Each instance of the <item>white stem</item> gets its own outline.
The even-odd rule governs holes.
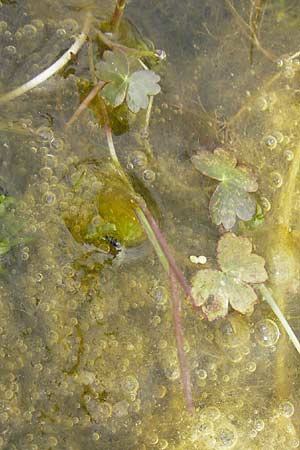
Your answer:
[[[299,341],[294,332],[275,301],[268,288],[263,284],[259,284],[257,287],[259,290],[264,300],[268,303],[272,310],[279,320],[289,337],[299,354],[300,352],[300,345]]]
[[[89,13],[85,22],[84,28],[73,44],[58,60],[49,67],[40,73],[35,77],[22,85],[7,93],[1,96],[0,97],[0,104],[6,103],[20,96],[41,84],[62,69],[79,51],[85,42],[87,38],[87,34],[89,30],[91,22],[91,17]]]

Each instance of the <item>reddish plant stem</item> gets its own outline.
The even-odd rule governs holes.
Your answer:
[[[117,0],[117,2],[114,13],[112,18],[111,23],[112,32],[117,32],[123,15],[126,4],[126,0]]]
[[[149,210],[146,205],[138,196],[135,200],[144,213],[152,230],[156,237],[164,254],[167,259],[170,266],[170,272],[173,272],[177,280],[182,287],[184,291],[189,298],[194,309],[198,311],[203,310],[197,304],[192,294],[191,289],[181,270],[179,269],[166,241],[157,223]]]
[[[187,364],[186,356],[184,348],[184,339],[182,322],[181,311],[181,304],[179,296],[178,289],[176,282],[176,278],[174,273],[171,269],[169,275],[171,290],[171,297],[173,317],[177,347],[178,358],[180,367],[181,376],[187,407],[190,413],[194,414],[194,407],[192,397],[191,385],[190,376]]]
[[[99,81],[85,98],[74,113],[66,125],[67,128],[71,126],[78,118],[81,114],[88,106],[105,84],[105,82],[101,81]]]

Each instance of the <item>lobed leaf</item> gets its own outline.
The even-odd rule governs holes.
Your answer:
[[[221,270],[201,270],[192,278],[192,294],[197,304],[201,306],[209,321],[222,317],[227,314],[229,304],[237,311],[243,314],[252,312],[253,307],[257,300],[257,296],[253,288],[247,283],[263,283],[267,278],[267,274],[264,267],[265,262],[263,258],[257,255],[252,253],[252,243],[246,238],[238,237],[231,233],[228,233],[220,238],[218,245],[218,260]]]
[[[224,273],[226,273],[242,281],[250,283],[263,283],[268,277],[267,273],[264,266],[266,261],[262,257],[252,253],[252,244],[246,237],[239,237],[231,233],[227,233],[221,237],[218,244],[218,261],[220,266]]]
[[[239,185],[234,182],[223,182],[215,190],[210,200],[209,207],[213,223],[217,225],[223,225],[226,230],[230,230],[235,224],[236,220],[236,216],[245,221],[250,220],[254,215],[256,211],[256,204],[255,199],[252,198],[250,194],[240,188]]]
[[[217,225],[223,225],[226,230],[230,230],[235,225],[236,217],[246,221],[250,220],[254,215],[256,211],[256,203],[249,193],[257,191],[258,187],[255,177],[244,167],[236,167],[237,162],[234,156],[222,149],[218,148],[213,153],[206,151],[202,151],[198,154],[192,157],[192,162],[197,169],[203,174],[221,182],[214,192],[210,202],[210,210],[213,222]]]
[[[160,77],[152,70],[140,70],[142,71],[137,71],[132,74],[129,79],[129,84],[127,98],[127,104],[129,108],[132,112],[137,113],[141,109],[147,109],[149,102],[149,96],[155,95],[160,92],[160,87],[158,83],[160,81]]]

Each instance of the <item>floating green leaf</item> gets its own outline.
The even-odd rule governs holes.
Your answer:
[[[220,238],[218,245],[218,261],[221,270],[200,270],[194,277],[192,281],[192,294],[199,306],[203,305],[203,311],[207,314],[208,320],[213,320],[217,318],[223,317],[227,314],[229,304],[236,310],[243,314],[251,312],[257,299],[256,293],[249,284],[262,283],[268,278],[267,273],[264,267],[265,262],[263,258],[257,255],[252,253],[252,243],[246,238],[242,237],[238,237],[231,233],[227,233]]]
[[[136,113],[141,109],[147,109],[149,102],[149,96],[155,95],[160,92],[160,87],[158,83],[161,79],[153,70],[141,70],[130,73],[130,68],[129,61],[124,51],[114,49],[114,51],[105,51],[103,55],[103,60],[96,65],[98,79],[99,78],[107,83],[101,91],[101,95],[107,103],[114,107],[121,105],[126,100],[128,107],[132,112]]]
[[[200,172],[209,177],[217,180],[221,182],[214,192],[211,198],[209,207],[213,222],[217,225],[223,224],[224,229],[229,230],[235,225],[236,220],[236,216],[245,221],[249,220],[255,215],[256,209],[256,201],[249,193],[257,191],[258,187],[255,177],[244,167],[236,167],[237,161],[235,157],[225,150],[218,148],[213,153],[206,151],[202,151],[192,157],[192,163]]]

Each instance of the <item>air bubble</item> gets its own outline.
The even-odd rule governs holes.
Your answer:
[[[162,306],[167,304],[169,299],[169,295],[168,291],[165,287],[161,286],[157,286],[153,291],[152,296],[157,306]]]
[[[278,142],[275,136],[271,135],[267,135],[263,140],[264,144],[270,149],[272,150],[276,148]]]
[[[6,47],[5,46],[4,50],[7,55],[15,55],[17,51],[15,46],[11,45],[10,45]]]
[[[279,328],[275,322],[269,319],[265,319],[260,321],[255,325],[255,337],[258,344],[264,347],[270,347],[276,344],[279,338],[280,334]]]
[[[217,407],[212,406],[205,408],[201,413],[201,418],[205,418],[210,420],[215,421],[219,420],[221,416],[220,410]]]
[[[249,436],[251,439],[255,439],[257,436],[257,430],[253,429],[251,431],[250,429]]]
[[[284,135],[279,131],[274,131],[272,134],[276,139],[279,144],[283,142],[284,139]]]
[[[63,28],[58,29],[56,31],[56,35],[60,38],[65,38],[67,35],[67,33],[65,29]]]
[[[53,172],[51,168],[47,166],[46,166],[42,168],[41,168],[39,172],[40,176],[44,179],[49,180],[53,174]]]
[[[176,366],[170,366],[166,368],[165,367],[164,373],[165,371],[165,375],[169,380],[174,381],[178,379],[179,379],[180,375],[180,371],[178,367]]]
[[[261,419],[255,419],[254,424],[255,429],[258,433],[259,432],[263,430],[265,425],[263,420]]]
[[[46,205],[51,206],[55,204],[56,202],[56,196],[54,192],[48,191],[43,196],[43,200]]]
[[[294,412],[294,404],[289,401],[284,401],[286,402],[282,402],[279,407],[279,412],[280,410],[281,415],[287,418],[293,416]]]
[[[246,365],[246,367],[247,371],[251,373],[255,372],[256,368],[256,363],[252,361],[250,363],[249,361]]]
[[[48,127],[40,127],[37,131],[37,135],[43,140],[49,142],[53,141],[54,137],[53,131]]]
[[[261,204],[263,208],[264,212],[269,212],[271,209],[271,204],[269,200],[265,197],[261,197]]]
[[[167,440],[163,439],[161,439],[158,444],[158,446],[159,450],[164,450],[168,448],[169,444]]]
[[[200,380],[205,380],[207,378],[207,374],[206,370],[202,369],[200,369],[196,371],[197,375]]]
[[[213,423],[211,421],[207,420],[200,420],[200,421],[194,428],[191,434],[191,441],[194,442],[198,441],[200,439],[204,436],[209,436],[213,433],[214,427]]]
[[[293,448],[299,448],[300,444],[300,443],[299,439],[295,438],[293,438],[290,443],[292,449]]]
[[[155,172],[151,170],[148,169],[143,172],[143,177],[145,181],[150,182],[154,182],[156,177]]]
[[[100,434],[96,432],[95,431],[92,435],[92,439],[95,441],[98,441],[100,438]]]
[[[294,159],[294,155],[293,151],[289,150],[285,150],[284,152],[284,156],[287,161],[289,162],[293,160]]]
[[[7,30],[7,26],[8,28],[7,22],[3,21],[0,21],[0,34],[2,34]]]
[[[236,444],[238,439],[236,429],[233,425],[229,424],[227,425],[223,425],[217,428],[215,432],[216,443],[216,447],[215,448],[219,450],[232,449]]]
[[[133,376],[128,376],[123,380],[122,385],[123,390],[130,393],[135,392],[139,389],[139,384],[137,379]]]
[[[79,28],[79,25],[77,21],[73,19],[69,18],[64,20],[63,20],[61,24],[64,29],[65,29],[67,33],[71,35],[72,34],[77,32]]]
[[[136,151],[129,155],[128,160],[128,168],[132,169],[137,168],[143,169],[147,167],[148,161],[147,157],[144,152],[140,151]]]
[[[256,106],[259,111],[266,111],[268,108],[268,102],[266,98],[262,96],[262,97],[257,98],[256,102]]]
[[[35,26],[31,24],[28,24],[23,27],[23,33],[26,38],[34,38],[36,36],[37,32],[37,30]]]
[[[273,172],[271,175],[272,184],[278,189],[282,186],[283,182],[283,180],[281,174],[277,172]]]

